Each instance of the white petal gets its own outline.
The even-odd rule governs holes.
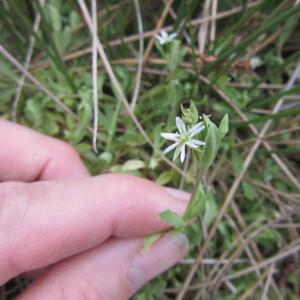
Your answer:
[[[187,133],[186,126],[182,119],[178,117],[176,117],[176,125],[180,134],[185,134]]]
[[[163,44],[164,40],[163,42],[162,36],[161,38],[158,34],[156,37],[157,41],[158,39],[159,44]]]
[[[160,34],[162,38],[166,39],[168,37],[168,33],[164,30],[162,30],[164,29],[160,30]]]
[[[167,147],[163,152],[163,154],[165,154],[173,150],[179,143],[180,142],[177,142]]]
[[[183,144],[183,146],[181,150],[180,160],[182,164],[183,163],[185,158],[185,144]]]
[[[193,139],[188,142],[190,142],[198,146],[206,145],[205,144],[205,142],[198,140]]]
[[[182,144],[179,144],[175,151],[173,158],[173,161],[175,161],[181,152],[182,148],[183,148],[184,144],[180,143]]]
[[[198,123],[191,128],[188,133],[190,137],[192,137],[201,132],[205,127],[201,121],[200,123]]]
[[[174,33],[172,33],[169,35],[169,39],[172,40],[176,38],[177,37],[177,33],[175,31]]]
[[[162,137],[168,140],[174,141],[178,141],[179,134],[177,133],[161,133],[161,137]]]
[[[186,145],[193,149],[198,148],[198,145],[197,145],[190,141],[188,141],[187,143],[186,141]]]

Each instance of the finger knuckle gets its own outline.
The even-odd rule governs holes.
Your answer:
[[[109,176],[116,176],[109,181],[117,183],[118,189],[123,195],[127,194],[140,196],[146,192],[146,191],[154,184],[149,181],[135,176],[124,174],[115,174]]]
[[[27,194],[22,192],[25,184],[16,182],[7,182],[0,185],[0,218],[1,228],[5,233],[13,231],[12,227],[19,223],[22,219],[22,214],[23,216],[25,210],[24,206],[27,202],[25,198],[27,198]]]
[[[0,184],[0,238],[4,256],[7,261],[8,266],[16,275],[27,270],[27,263],[26,259],[20,260],[20,258],[30,254],[31,245],[34,239],[32,231],[27,225],[31,223],[34,219],[31,202],[43,197],[44,189],[43,185],[39,184],[32,184],[13,182],[9,182]]]
[[[17,228],[22,222],[26,209],[25,207],[27,202],[23,199],[27,196],[22,191],[25,184],[21,183],[9,182],[7,183],[2,183],[0,186],[0,237],[1,243],[0,247],[2,250],[0,256],[5,258],[7,267],[11,272],[16,274],[19,273],[19,267],[16,261],[16,257],[15,252],[19,249],[13,245],[17,239],[15,234],[18,232]]]

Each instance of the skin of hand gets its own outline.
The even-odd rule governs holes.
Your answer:
[[[132,176],[119,174],[109,174],[91,177],[74,149],[66,143],[37,133],[32,130],[0,119],[0,285],[20,274],[43,268],[44,270],[18,299],[26,300],[44,299],[59,300],[94,299],[117,300],[128,299],[147,282],[173,265],[186,255],[188,248],[188,241],[184,235],[167,234],[150,248],[146,253],[143,248],[143,236],[153,233],[166,230],[168,226],[159,218],[159,213],[167,209],[182,214],[186,207],[189,195],[181,191],[162,187],[150,181]]]

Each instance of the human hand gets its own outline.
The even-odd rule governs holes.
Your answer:
[[[146,282],[174,264],[186,254],[188,246],[187,239],[182,235],[167,235],[150,248],[148,252],[143,252],[143,236],[169,228],[159,217],[159,213],[167,209],[180,213],[185,210],[188,194],[176,190],[165,189],[149,181],[131,176],[111,174],[94,177],[90,177],[75,151],[67,144],[6,121],[0,119],[0,285],[20,274],[42,268],[46,269],[19,298],[23,300],[48,299],[109,299],[117,300],[127,299],[133,294]]]

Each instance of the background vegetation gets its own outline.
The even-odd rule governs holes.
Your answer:
[[[100,42],[106,54],[99,59],[97,68],[92,66],[93,40],[78,1],[50,0],[46,1],[0,0],[0,113],[2,118],[9,119],[44,133],[67,141],[76,147],[92,174],[107,172],[124,172],[146,177],[161,184],[190,190],[189,159],[182,165],[163,158],[160,153],[165,146],[159,132],[174,130],[174,120],[182,105],[188,104],[192,98],[200,113],[210,114],[212,119],[218,123],[224,113],[228,113],[231,121],[229,134],[226,138],[217,161],[205,178],[210,190],[203,215],[190,229],[191,255],[165,274],[145,287],[134,299],[300,299],[300,233],[299,229],[300,195],[299,171],[300,157],[300,87],[297,81],[300,74],[300,41],[299,18],[300,6],[289,0],[260,0],[256,1],[230,0],[166,0],[152,1],[148,0],[98,1],[97,17]],[[162,53],[153,38],[161,27],[179,34],[177,42],[164,46]],[[16,279],[0,289],[0,299],[12,299],[26,284],[20,279]],[[93,94],[98,91],[97,154],[93,149]],[[92,80],[92,70],[97,71],[97,82]],[[116,77],[110,75],[110,65]]]

